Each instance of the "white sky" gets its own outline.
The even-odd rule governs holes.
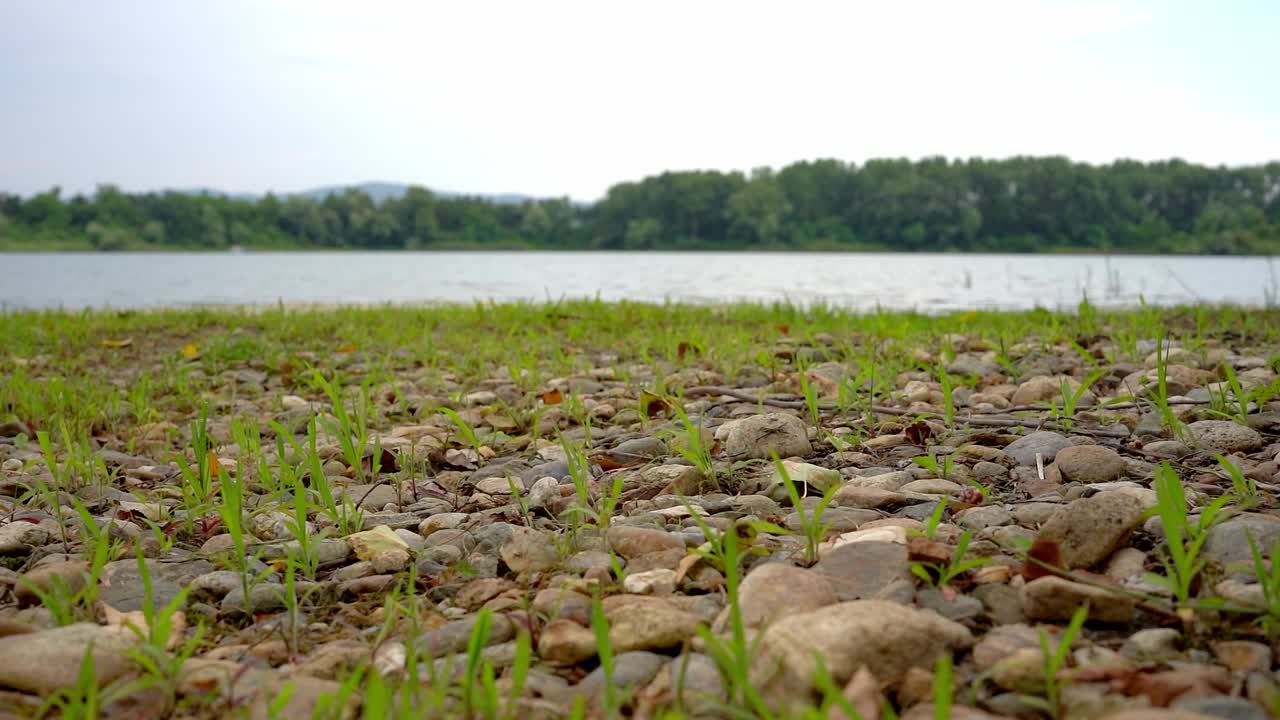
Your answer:
[[[0,0],[0,191],[29,193],[56,185],[84,192],[105,181],[133,190],[202,186],[231,191],[291,190],[372,180],[417,183],[444,190],[598,197],[613,183],[675,169],[746,169],[821,157],[860,161],[873,157],[943,155],[951,157],[1061,154],[1091,162],[1178,157],[1205,163],[1248,164],[1280,159],[1280,3],[1275,0],[1083,2],[1032,0],[945,2],[723,2],[708,0],[621,2],[487,2],[482,0],[398,2],[92,0]]]

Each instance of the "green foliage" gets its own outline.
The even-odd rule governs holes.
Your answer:
[[[911,458],[911,461],[918,466],[930,471],[937,477],[948,480],[954,469],[954,460],[952,454],[948,453],[942,456],[942,461],[940,464],[936,455],[924,455]]]
[[[615,185],[595,204],[576,204],[565,198],[503,202],[474,197],[438,196],[420,186],[377,200],[362,188],[348,188],[322,197],[266,195],[256,199],[175,192],[132,194],[104,184],[90,197],[62,197],[58,188],[27,198],[0,192],[0,249],[53,250],[217,249],[235,245],[260,248],[453,249],[465,248],[642,249],[767,249],[1033,252],[1075,250],[1269,255],[1280,249],[1280,227],[1270,183],[1280,172],[1280,162],[1248,167],[1206,167],[1177,160],[1143,163],[1128,160],[1097,166],[1057,157],[952,160],[931,156],[920,160],[878,159],[859,165],[828,159],[798,162],[779,169],[757,168],[750,173],[707,171],[669,172]]]
[[[1202,509],[1195,525],[1189,521],[1182,484],[1176,472],[1165,462],[1156,468],[1153,484],[1157,494],[1157,513],[1165,532],[1166,540],[1161,558],[1165,571],[1164,575],[1147,573],[1147,580],[1168,590],[1181,606],[1191,603],[1194,580],[1207,563],[1200,556],[1200,552],[1209,535],[1209,531],[1218,520],[1222,510],[1234,497],[1230,494],[1224,494]]]
[[[833,484],[824,494],[810,515],[805,511],[802,495],[775,451],[772,456],[775,467],[780,476],[787,493],[800,519],[802,532],[805,540],[804,564],[809,567],[818,561],[818,546],[830,528],[830,523],[824,523],[822,519],[824,512],[834,499],[836,492],[840,489],[840,484]]]
[[[672,404],[675,413],[680,423],[680,430],[671,432],[674,449],[686,460],[697,469],[708,482],[714,485],[716,478],[716,469],[712,458],[711,449],[707,445],[702,433],[702,426],[692,421],[682,407]]]
[[[1043,628],[1038,629],[1039,639],[1044,664],[1043,671],[1044,697],[1021,696],[1023,700],[1034,705],[1039,705],[1052,719],[1062,716],[1061,697],[1061,682],[1058,674],[1066,664],[1071,648],[1082,629],[1090,610],[1088,603],[1076,609],[1067,627],[1060,638],[1056,648],[1051,648],[1048,636]]]
[[[948,585],[953,581],[969,571],[986,565],[991,562],[991,558],[985,557],[966,558],[971,537],[971,532],[965,531],[960,537],[950,559],[945,563],[935,563],[915,562],[910,565],[911,572],[926,583],[940,587]]]

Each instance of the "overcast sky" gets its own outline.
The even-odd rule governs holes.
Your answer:
[[[109,181],[130,190],[205,187],[234,191],[291,190],[372,180],[417,183],[440,189],[598,198],[613,183],[673,169],[743,169],[829,156],[852,161],[888,156],[1002,157],[1019,154],[1062,154],[1090,162],[1177,157],[1204,163],[1251,164],[1280,157],[1280,0],[1081,2],[1041,0],[915,2],[680,0],[676,2],[419,0],[413,2],[238,0],[191,2],[167,0],[0,0],[0,190],[29,193],[56,185],[78,192]]]

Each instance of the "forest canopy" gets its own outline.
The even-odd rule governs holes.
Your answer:
[[[1001,160],[881,159],[859,165],[830,159],[794,163],[779,170],[760,168],[749,173],[708,171],[670,172],[612,186],[601,200],[586,205],[561,198],[515,202],[437,194],[416,185],[380,201],[355,187],[321,197],[269,194],[254,198],[176,192],[126,193],[111,185],[100,186],[94,194],[66,196],[57,188],[29,197],[0,193],[0,249],[220,249],[233,246],[268,249],[762,249],[1047,252],[1126,252],[1260,254],[1280,253],[1280,162],[1248,167],[1208,167],[1176,160],[1156,162],[1119,161],[1102,166],[1075,162],[1063,157],[1019,157]]]

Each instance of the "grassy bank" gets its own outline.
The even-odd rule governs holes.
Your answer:
[[[1279,471],[1280,311],[1201,307],[917,315],[781,305],[667,306],[581,302],[381,308],[0,313],[0,657],[39,653],[79,672],[0,667],[0,707],[19,716],[92,717],[129,707],[150,717],[804,717],[1099,717],[1106,711],[1222,696],[1272,712],[1280,708],[1271,655],[1280,633],[1280,575],[1269,568]],[[1151,638],[1166,630],[1177,637],[1151,650]]]

